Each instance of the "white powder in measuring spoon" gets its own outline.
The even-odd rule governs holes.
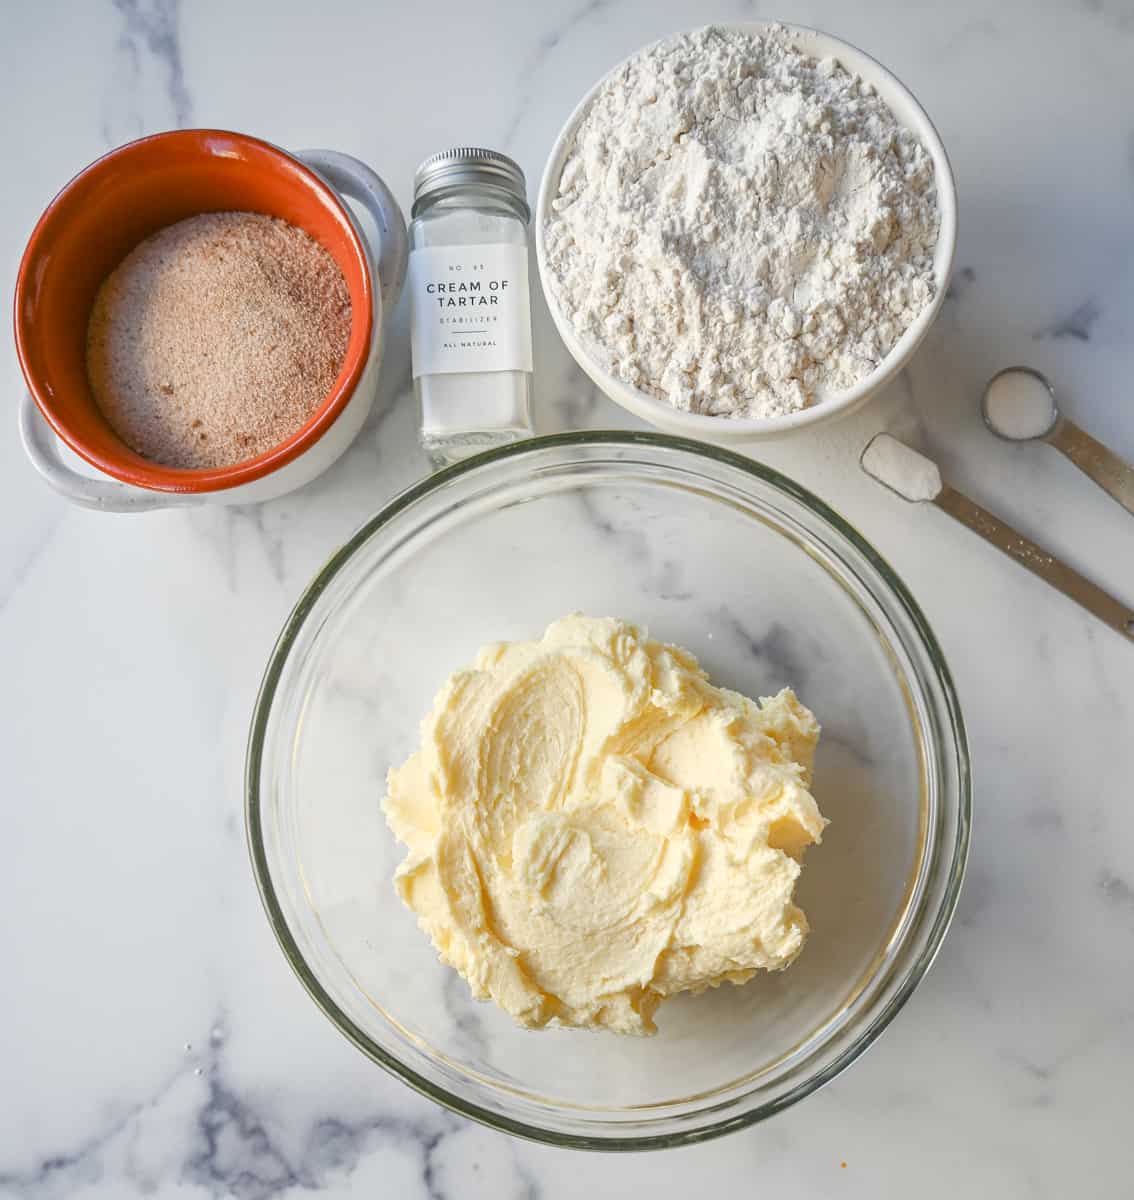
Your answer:
[[[938,466],[932,460],[887,434],[878,434],[868,445],[861,458],[862,468],[875,479],[909,501],[932,501],[942,492],[943,483]]]
[[[1012,440],[1028,440],[1041,437],[1050,431],[1058,416],[1053,394],[1046,380],[1036,372],[1026,368],[1009,368],[996,375],[989,383],[984,396],[984,416],[989,427],[1000,436]]]
[[[794,47],[792,33],[778,26],[758,35],[711,27],[663,40],[631,59],[601,85],[571,140],[543,231],[548,289],[587,348],[616,377],[685,411],[724,417],[767,418],[795,411],[852,387],[870,375],[935,294],[934,257],[940,223],[932,159],[913,132],[902,126],[873,86],[831,58],[817,59]]]

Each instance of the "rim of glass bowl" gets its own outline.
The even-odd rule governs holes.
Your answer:
[[[425,478],[394,497],[333,553],[304,591],[287,620],[271,654],[255,704],[247,751],[245,809],[246,833],[256,883],[276,939],[305,990],[341,1033],[370,1059],[434,1102],[499,1131],[557,1147],[613,1151],[648,1150],[690,1145],[745,1128],[786,1109],[826,1085],[865,1052],[890,1023],[928,971],[951,923],[965,870],[971,830],[971,770],[965,729],[956,690],[939,644],[915,600],[893,569],[853,526],[812,493],[781,473],[741,454],[698,441],[653,432],[583,431],[528,439],[483,452]],[[940,903],[918,953],[877,1013],[835,1056],[783,1093],[738,1113],[732,1110],[746,1098],[744,1093],[691,1116],[705,1122],[666,1131],[608,1136],[565,1132],[516,1119],[464,1099],[416,1072],[372,1039],[341,1010],[307,964],[290,929],[273,885],[261,828],[260,778],[270,713],[286,660],[309,614],[336,575],[376,532],[425,496],[486,465],[552,448],[638,446],[689,453],[744,472],[797,501],[852,545],[880,577],[893,601],[912,625],[934,682],[940,690],[948,744],[936,730],[943,759],[955,757],[956,833],[951,846],[939,845],[933,860],[920,868],[923,879],[948,856]],[[876,589],[839,553],[839,561],[883,608]],[[912,912],[900,924],[926,917],[926,912]],[[685,1113],[667,1119],[687,1119]]]

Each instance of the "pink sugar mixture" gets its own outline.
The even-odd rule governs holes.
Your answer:
[[[87,336],[87,371],[95,399],[112,428],[134,451],[164,466],[217,469],[254,457],[288,439],[311,418],[330,392],[344,363],[351,327],[351,299],[343,273],[330,253],[303,231],[279,218],[244,212],[205,213],[163,228],[138,245],[103,282],[92,309]]]

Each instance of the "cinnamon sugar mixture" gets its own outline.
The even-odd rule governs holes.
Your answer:
[[[201,214],[162,229],[138,245],[101,285],[92,310],[87,337],[87,370],[96,401],[115,432],[135,451],[160,464],[183,468],[217,468],[257,456],[290,437],[307,422],[330,392],[344,361],[351,328],[351,301],[344,275],[330,253],[300,229],[279,218],[244,212]]]

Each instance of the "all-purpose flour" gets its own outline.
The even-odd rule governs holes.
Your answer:
[[[683,410],[722,416],[766,417],[794,411],[853,385],[871,372],[934,295],[933,257],[939,222],[931,158],[912,133],[902,127],[872,87],[830,59],[816,60],[792,49],[787,31],[776,29],[761,37],[711,27],[664,41],[630,60],[600,89],[575,135],[545,229],[551,287],[574,329],[615,375]]]

